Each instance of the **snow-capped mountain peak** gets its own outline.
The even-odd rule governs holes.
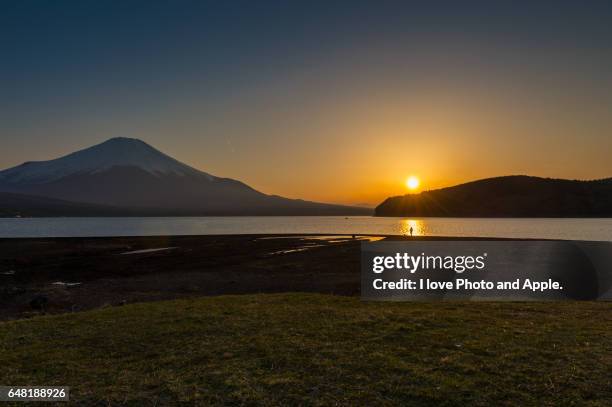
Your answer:
[[[128,138],[113,138],[102,143],[53,160],[27,163],[0,172],[0,195],[5,194],[13,203],[17,197],[25,208],[43,208],[42,213],[57,213],[56,206],[64,207],[63,213],[71,215],[86,213],[118,213],[131,216],[138,214],[143,216],[282,215],[297,215],[364,214],[363,209],[296,200],[265,194],[237,180],[212,176],[182,163],[166,155],[140,140]]]
[[[115,167],[136,167],[155,175],[174,175],[181,176],[194,175],[205,176],[212,180],[216,178],[209,174],[202,172],[182,163],[175,159],[162,153],[143,141],[137,139],[121,137],[116,137],[94,146],[49,161],[27,162],[23,164],[0,172],[0,180],[10,183],[45,183],[54,181],[70,175],[81,174],[94,174],[103,172]]]

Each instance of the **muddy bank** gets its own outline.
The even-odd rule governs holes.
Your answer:
[[[120,237],[112,238],[55,238],[33,239],[0,239],[0,319],[20,318],[47,313],[72,312],[107,306],[119,306],[127,303],[191,297],[230,294],[294,292],[312,292],[350,296],[359,295],[360,283],[360,241],[383,237],[312,235],[219,235],[213,236]],[[416,237],[412,239],[463,239],[457,238],[430,238]],[[396,236],[385,239],[409,239]]]
[[[114,306],[127,303],[196,296],[293,291],[357,295],[359,291],[359,238],[341,237],[312,238],[301,236],[203,236],[114,238],[0,239],[0,319],[8,319],[26,317],[43,313],[71,312],[105,306]]]

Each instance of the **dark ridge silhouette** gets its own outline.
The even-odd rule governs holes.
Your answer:
[[[75,217],[80,216],[121,216],[122,214],[129,215],[130,211],[123,208],[116,208],[108,206],[87,204],[37,196],[0,192],[0,217],[40,217],[44,216],[55,217],[71,216]],[[130,214],[136,215],[135,211]]]
[[[193,208],[120,206],[101,205],[57,199],[40,196],[0,192],[0,217],[139,217],[162,216],[299,216],[311,215],[316,216],[341,215],[350,214],[352,207],[348,207],[322,204],[317,208],[317,204],[306,201],[295,200],[295,206],[259,207],[248,210],[241,210],[233,208],[201,209]],[[365,211],[357,211],[357,214],[363,215]],[[371,215],[371,208],[367,213]],[[298,205],[303,202],[303,206]]]
[[[553,179],[519,175],[490,178],[471,182],[451,187],[388,198],[375,209],[375,216],[484,217],[612,217],[612,178],[588,181]]]

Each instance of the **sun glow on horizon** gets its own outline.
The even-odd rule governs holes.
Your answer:
[[[409,190],[415,190],[419,187],[420,183],[420,181],[418,177],[414,176],[409,176],[406,181],[406,185]]]

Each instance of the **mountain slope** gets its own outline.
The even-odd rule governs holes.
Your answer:
[[[30,162],[0,172],[0,191],[39,196],[98,205],[104,205],[131,209],[138,208],[141,213],[163,213],[167,215],[328,215],[367,214],[366,209],[296,200],[264,194],[237,180],[216,177],[188,166],[162,153],[140,140],[124,138],[114,138],[95,146],[50,161]]]
[[[447,188],[388,198],[375,209],[376,216],[426,216],[449,217],[612,217],[612,178],[592,181],[584,181],[552,179],[524,176],[506,176],[480,180]]]
[[[125,209],[107,206],[78,203],[50,198],[12,193],[0,192],[0,217],[10,217],[63,216],[121,216],[129,214]],[[136,211],[130,213],[136,215]]]

